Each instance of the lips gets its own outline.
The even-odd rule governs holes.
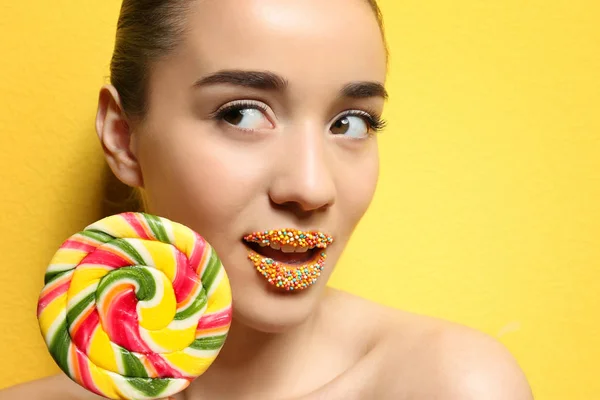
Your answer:
[[[259,273],[266,279],[268,283],[278,288],[289,291],[303,290],[313,285],[320,276],[323,269],[326,257],[325,249],[334,241],[330,235],[317,231],[302,231],[294,229],[280,229],[256,232],[246,236],[243,239],[249,250],[249,258]]]

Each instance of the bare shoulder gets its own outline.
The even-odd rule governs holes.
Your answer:
[[[16,399],[39,400],[105,400],[105,398],[94,394],[81,387],[72,381],[64,374],[57,375],[41,379],[15,386],[4,390],[0,390],[0,400],[12,400]],[[176,400],[184,399],[181,394],[172,398]]]
[[[351,330],[360,324],[364,340],[371,343],[368,359],[375,362],[363,363],[370,371],[363,369],[359,373],[375,376],[378,383],[369,389],[378,391],[372,394],[381,399],[406,399],[437,398],[450,399],[529,400],[533,398],[525,376],[512,355],[501,343],[489,336],[467,327],[441,320],[389,308],[343,292],[334,292],[332,296],[338,316],[342,316],[347,326],[341,328]]]
[[[409,397],[422,398],[438,398],[467,400],[471,399],[506,400],[529,400],[533,399],[529,385],[524,374],[515,359],[503,344],[488,335],[467,327],[437,319],[388,309],[389,323],[387,331],[379,345],[386,349],[387,358],[382,364],[384,370],[382,386],[394,390],[408,390]],[[409,378],[408,382],[413,382],[409,388],[399,382],[397,372]]]
[[[41,379],[19,385],[0,391],[0,400],[18,399],[39,400],[99,400],[103,398],[85,390],[75,383],[70,380],[67,376],[63,374]]]

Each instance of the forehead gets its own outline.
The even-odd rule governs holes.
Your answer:
[[[293,85],[295,80],[332,83],[359,80],[384,82],[386,71],[386,52],[377,20],[367,0],[199,0],[194,2],[186,22],[186,31],[177,56],[192,66],[197,74],[204,74],[223,69],[269,70],[282,75]]]

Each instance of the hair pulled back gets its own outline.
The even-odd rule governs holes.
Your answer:
[[[151,69],[154,63],[174,50],[185,30],[185,17],[195,0],[123,0],[118,21],[115,46],[110,67],[111,82],[118,91],[124,112],[130,117],[143,118],[147,110],[147,88]],[[374,12],[383,33],[383,19],[376,0],[367,0]]]

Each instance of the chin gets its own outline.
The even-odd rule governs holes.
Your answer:
[[[263,283],[259,285],[249,285],[240,290],[233,288],[233,317],[235,321],[259,332],[276,334],[285,332],[306,322],[315,311],[319,304],[326,282],[323,280],[303,291],[291,293],[282,291]]]

